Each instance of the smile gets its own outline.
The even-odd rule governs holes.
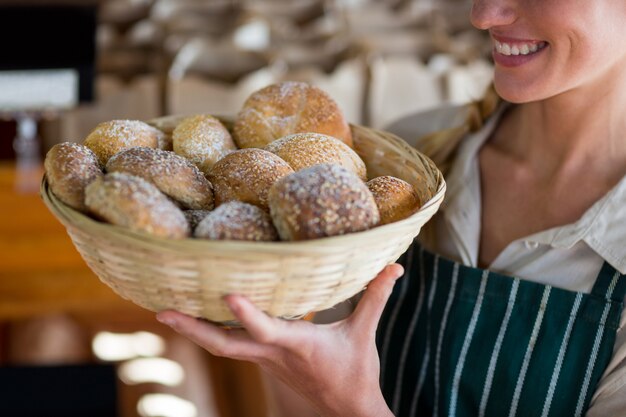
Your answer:
[[[494,40],[495,44],[495,48],[497,52],[501,54],[507,56],[516,55],[528,55],[536,52],[546,47],[547,43],[546,42],[524,43],[517,43],[513,44]]]

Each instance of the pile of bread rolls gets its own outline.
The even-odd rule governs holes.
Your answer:
[[[334,100],[317,87],[302,82],[283,82],[266,87],[254,93],[247,99],[229,131],[219,119],[210,115],[196,115],[177,120],[176,124],[150,125],[141,121],[115,120],[99,124],[81,144],[66,142],[55,145],[46,156],[45,169],[49,186],[58,199],[75,209],[109,223],[158,236],[178,239],[190,237],[206,239],[264,241],[313,239],[361,231],[405,218],[419,209],[421,203],[414,188],[403,180],[388,176],[378,177],[367,181],[366,165],[352,148],[351,130]]]

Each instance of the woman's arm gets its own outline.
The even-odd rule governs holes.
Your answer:
[[[401,265],[394,264],[385,268],[369,285],[353,314],[345,320],[326,325],[316,325],[306,321],[290,321],[269,317],[258,309],[244,297],[236,295],[228,295],[225,300],[235,316],[243,325],[245,329],[224,329],[174,311],[165,311],[158,314],[157,319],[198,344],[214,355],[249,361],[259,364],[264,370],[283,381],[311,403],[321,416],[383,417],[392,415],[385,402],[379,386],[379,359],[375,344],[375,335],[378,322],[396,280],[403,272]]]

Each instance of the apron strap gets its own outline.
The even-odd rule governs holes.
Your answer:
[[[621,274],[607,262],[605,261],[597,278],[590,294],[592,294],[605,299],[610,299],[617,302],[622,303],[626,295],[626,276]]]

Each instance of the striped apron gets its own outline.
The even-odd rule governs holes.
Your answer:
[[[626,279],[605,262],[590,294],[569,291],[462,265],[429,253],[415,243],[400,260],[407,274],[396,286],[380,322],[377,337],[377,343],[381,361],[381,386],[388,405],[396,416],[582,416],[587,409],[598,382],[611,357],[626,291]]]

